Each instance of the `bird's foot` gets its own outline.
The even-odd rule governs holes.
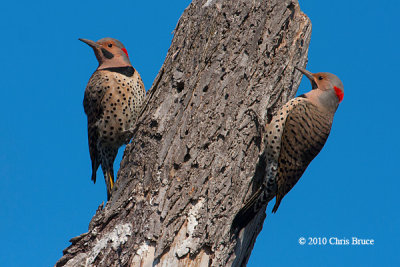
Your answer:
[[[133,134],[133,129],[131,128],[127,130],[126,130],[121,133],[123,137],[124,143],[127,144],[129,143],[132,138]]]
[[[262,136],[265,131],[265,124],[262,122],[264,121],[260,115],[254,110],[250,108],[245,111],[245,114],[249,114],[252,119],[252,122],[253,120],[255,124],[257,129],[259,132],[260,137],[262,137]]]

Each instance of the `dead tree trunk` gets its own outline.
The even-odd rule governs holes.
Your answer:
[[[263,148],[262,128],[271,112],[294,96],[300,81],[300,73],[294,71],[294,65],[305,66],[311,30],[310,20],[300,11],[297,0],[243,0],[235,1],[213,0],[195,0],[184,12],[176,27],[174,37],[163,66],[148,93],[148,101],[137,123],[132,142],[126,148],[118,175],[118,180],[111,199],[104,208],[98,210],[90,223],[88,232],[71,240],[72,245],[64,250],[64,256],[57,262],[57,266],[238,266],[246,264],[266,214],[262,211],[239,235],[231,234],[231,225],[235,215],[259,185],[265,168],[259,159]]]

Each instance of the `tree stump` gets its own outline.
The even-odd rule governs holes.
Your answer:
[[[239,233],[231,233],[232,220],[245,202],[259,187],[264,174],[265,164],[262,160],[263,141],[262,130],[272,112],[295,95],[302,75],[294,70],[294,66],[305,66],[311,31],[311,22],[300,10],[297,0],[241,0],[235,1],[213,0],[194,0],[184,12],[177,25],[172,43],[162,67],[147,95],[147,101],[135,127],[132,141],[126,148],[111,199],[104,208],[100,207],[91,221],[88,232],[72,239],[71,246],[64,250],[64,255],[55,266],[241,266],[246,264],[257,236],[261,230],[265,215],[265,208]]]

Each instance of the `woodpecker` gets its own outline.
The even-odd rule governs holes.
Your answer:
[[[339,78],[333,74],[324,72],[314,74],[304,69],[295,67],[301,72],[311,81],[312,90],[291,100],[283,106],[274,114],[270,123],[265,126],[265,130],[264,141],[265,139],[264,155],[266,162],[266,167],[264,180],[262,185],[243,207],[236,216],[233,222],[234,227],[241,228],[245,226],[259,211],[263,207],[271,200],[275,197],[276,201],[272,211],[275,214],[283,198],[294,186],[298,181],[312,160],[316,157],[323,147],[329,135],[335,113],[344,96],[343,89],[343,85]]]
[[[141,108],[145,97],[145,89],[141,78],[138,72],[131,65],[127,50],[121,42],[112,38],[103,38],[96,42],[90,40],[78,38],[79,40],[87,44],[93,49],[99,64],[97,69],[92,75],[85,90],[83,104],[84,110],[87,116],[88,140],[90,157],[92,164],[92,174],[91,179],[95,184],[97,168],[101,165],[107,188],[107,200],[111,198],[111,193],[114,183],[114,175],[113,164],[119,149],[123,144],[127,144],[130,140],[132,135],[130,131]]]

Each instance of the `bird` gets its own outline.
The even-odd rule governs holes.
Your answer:
[[[319,154],[327,140],[331,129],[335,113],[344,96],[343,84],[337,76],[328,72],[312,73],[300,67],[295,67],[311,81],[312,90],[293,99],[288,102],[274,113],[270,122],[265,127],[263,157],[259,157],[265,160],[265,175],[262,185],[250,198],[234,218],[233,225],[235,229],[240,229],[247,225],[258,212],[270,201],[275,197],[276,201],[271,213],[276,213],[284,197],[297,183],[313,159]]]
[[[91,40],[79,38],[79,40],[90,46],[94,52],[99,64],[97,68],[90,78],[85,90],[83,102],[84,111],[87,116],[87,123],[89,151],[92,165],[92,173],[91,180],[96,184],[96,173],[100,165],[102,169],[106,185],[107,193],[107,202],[110,198],[114,184],[114,175],[113,164],[117,155],[119,147],[130,142],[132,135],[131,130],[140,111],[143,104],[146,92],[140,75],[132,65],[129,58],[127,50],[121,42],[112,38],[104,38],[95,42]]]

